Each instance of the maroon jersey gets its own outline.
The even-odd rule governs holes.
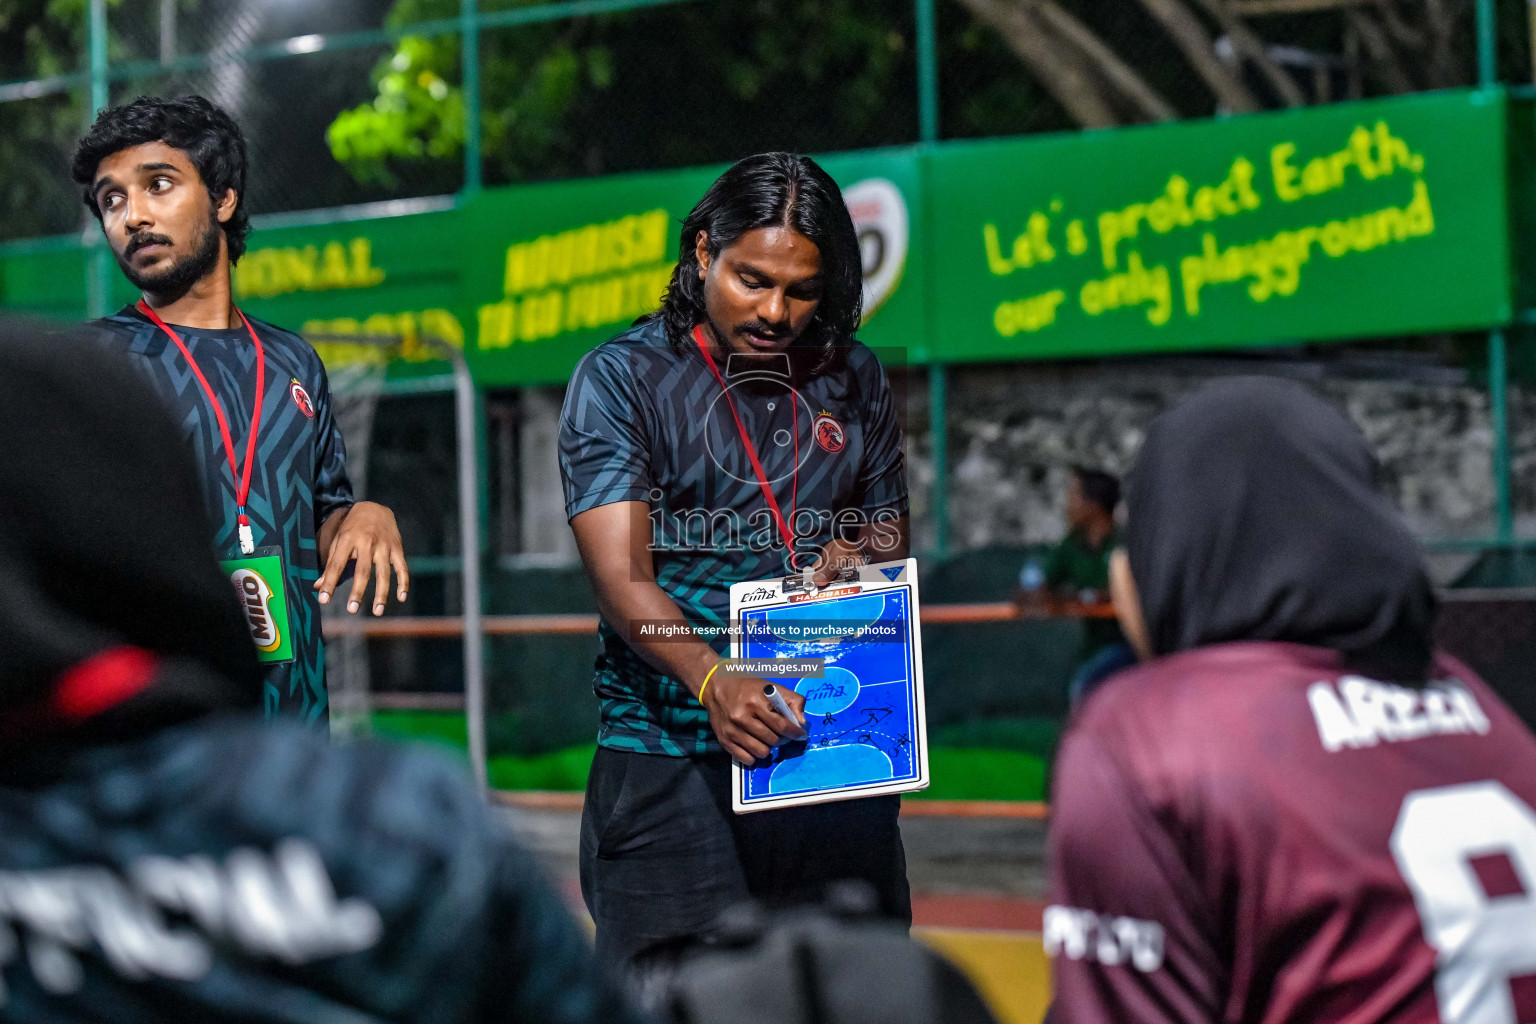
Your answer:
[[[1280,643],[1234,643],[1178,654],[1130,671],[1094,696],[1064,741],[1057,769],[1051,834],[1053,902],[1044,919],[1045,948],[1054,958],[1058,1023],[1155,1024],[1178,1022],[1532,1024],[1536,1012],[1536,739],[1473,674],[1449,658],[1438,658],[1430,686],[1414,690],[1348,675],[1333,651]]]

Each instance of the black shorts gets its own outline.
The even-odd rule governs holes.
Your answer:
[[[771,906],[820,902],[829,883],[855,878],[873,886],[883,915],[910,926],[911,904],[898,819],[901,798],[892,796],[735,815],[731,809],[730,762],[728,756],[672,757],[598,748],[589,777],[581,830],[581,886],[586,905],[595,922],[598,956],[609,969],[627,971],[650,951],[672,948],[690,938],[707,937],[720,911],[749,896]]]

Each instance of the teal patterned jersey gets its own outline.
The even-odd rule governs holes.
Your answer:
[[[253,319],[266,359],[264,401],[247,510],[257,547],[282,547],[294,661],[269,669],[263,702],[269,715],[289,714],[319,726],[328,722],[328,704],[318,600],[311,586],[319,577],[317,534],[323,520],[354,503],[342,437],[332,413],[327,376],[316,351],[298,335]],[[223,559],[239,557],[236,490],[214,410],[186,360],[164,331],[131,306],[92,324],[103,341],[139,367],[181,425],[202,473],[207,506],[217,537],[216,557]],[[220,399],[242,469],[255,395],[255,350],[247,331],[187,328],[172,324]]]
[[[650,505],[651,546],[658,583],[692,625],[708,629],[726,624],[731,584],[790,574],[833,539],[834,527],[906,515],[908,504],[901,434],[889,383],[873,351],[853,341],[843,370],[794,381],[770,365],[733,358],[720,365],[730,400],[691,339],[674,346],[660,321],[648,320],[586,354],[573,373],[562,412],[560,458],[568,518],[610,502],[639,501]],[[652,668],[604,621],[593,684],[600,704],[599,744],[612,748],[675,756],[697,755],[720,750],[702,707],[682,683]],[[733,405],[796,540],[794,565],[742,443],[732,411]],[[718,635],[711,646],[725,654],[729,641]]]

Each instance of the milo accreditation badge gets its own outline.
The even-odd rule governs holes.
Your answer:
[[[221,566],[233,585],[260,661],[264,663],[284,663],[292,661],[294,657],[284,579],[283,562],[280,548],[266,547],[257,550],[252,556],[222,561]]]

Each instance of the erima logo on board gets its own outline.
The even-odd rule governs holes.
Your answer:
[[[760,587],[743,595],[741,599],[742,604],[753,603],[775,597],[776,593],[773,589],[765,587]]]
[[[259,650],[266,652],[276,651],[282,644],[280,631],[272,615],[271,604],[273,589],[259,573],[249,568],[240,568],[230,575],[246,617],[253,641]]]

